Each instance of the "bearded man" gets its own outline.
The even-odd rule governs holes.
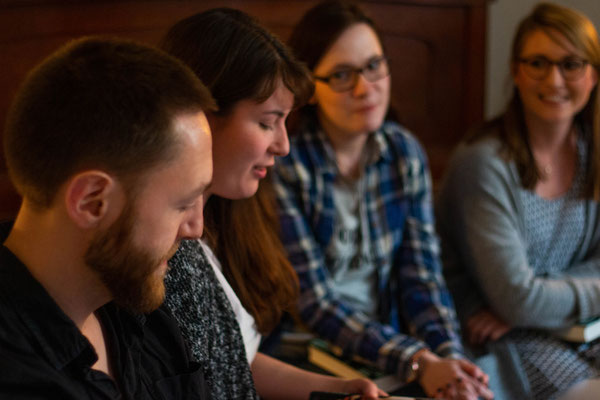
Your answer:
[[[160,306],[164,296],[163,280],[169,259],[181,239],[200,237],[203,227],[203,194],[212,177],[211,135],[204,112],[216,108],[209,92],[186,66],[159,50],[127,41],[113,39],[87,38],[65,45],[30,73],[10,109],[3,141],[9,174],[23,201],[15,222],[2,226],[0,254],[0,399],[207,399],[202,367],[191,360],[176,323]]]

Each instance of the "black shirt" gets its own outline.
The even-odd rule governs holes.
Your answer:
[[[96,313],[102,325],[109,357],[116,382],[107,375],[90,367],[98,360],[94,349],[69,317],[65,314],[13,253],[2,245],[0,251],[0,399],[78,399],[133,399],[137,400],[156,399],[209,399],[201,365],[190,361],[189,354],[176,323],[168,312],[161,308],[148,315],[133,315],[111,303],[100,308]]]

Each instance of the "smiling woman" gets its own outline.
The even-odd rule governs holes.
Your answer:
[[[538,126],[544,130],[548,124],[552,130],[559,129],[564,132],[569,130],[574,117],[587,104],[591,91],[597,83],[597,73],[581,50],[567,40],[565,36],[556,30],[537,30],[530,33],[524,43],[519,57],[513,67],[513,79],[522,101],[525,120],[533,134],[537,134]],[[547,138],[543,137],[542,142]]]
[[[289,146],[285,125],[285,121],[294,104],[294,95],[280,80],[275,90],[269,98],[262,103],[252,99],[240,100],[229,113],[223,116],[219,115],[209,116],[210,125],[215,133],[214,138],[214,171],[213,184],[210,189],[211,193],[227,199],[241,199],[253,196],[258,189],[260,180],[267,177],[267,168],[273,166],[275,157],[288,154]]]
[[[487,376],[477,367],[462,357],[453,308],[441,272],[431,204],[431,183],[427,159],[419,143],[413,135],[392,119],[386,119],[390,101],[391,78],[383,44],[373,21],[356,5],[342,1],[326,1],[318,4],[305,14],[292,33],[290,43],[296,54],[311,70],[316,80],[314,95],[310,104],[301,109],[299,121],[290,131],[290,154],[276,161],[274,178],[278,202],[283,241],[300,281],[299,315],[303,322],[318,335],[342,348],[346,356],[356,355],[369,360],[388,373],[395,374],[409,384],[402,394],[435,396],[456,399],[492,398],[487,386]]]
[[[582,346],[567,343],[552,336],[550,331],[571,326],[578,321],[600,315],[600,207],[600,167],[598,153],[600,149],[600,104],[596,93],[600,61],[600,45],[596,31],[589,19],[575,10],[548,3],[541,3],[521,23],[515,37],[510,61],[514,88],[513,97],[505,113],[476,131],[454,156],[439,197],[438,218],[447,273],[468,340],[475,345],[488,344],[494,351],[507,350],[513,353],[507,359],[518,360],[517,365],[508,365],[507,370],[520,372],[527,382],[520,394],[508,398],[556,398],[579,381],[599,374],[600,342],[596,341]]]
[[[327,82],[322,79],[317,80],[315,91],[319,120],[336,152],[337,163],[342,175],[356,176],[360,174],[356,157],[361,154],[367,134],[376,130],[381,126],[389,105],[390,97],[390,78],[381,43],[374,30],[367,23],[357,23],[344,31],[323,56],[314,69],[314,76],[328,76]],[[374,64],[378,67],[373,74],[367,72]]]

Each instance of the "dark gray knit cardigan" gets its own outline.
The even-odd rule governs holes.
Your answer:
[[[247,400],[258,399],[247,359],[241,332],[230,303],[209,262],[199,241],[195,240],[184,240],[173,258],[169,261],[170,269],[166,278],[166,303],[178,321],[184,337],[190,346],[194,359],[203,365],[208,384],[210,385],[213,399],[233,399]]]

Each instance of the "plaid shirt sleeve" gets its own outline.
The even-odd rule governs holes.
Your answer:
[[[292,155],[278,161],[274,181],[278,199],[283,241],[290,260],[297,272],[300,282],[299,310],[301,319],[320,336],[340,347],[348,355],[357,355],[376,363],[380,368],[389,373],[394,373],[402,379],[406,378],[410,358],[422,348],[429,347],[445,356],[460,354],[460,345],[455,345],[456,335],[451,327],[454,321],[451,302],[442,279],[438,260],[437,241],[433,229],[433,218],[431,212],[430,182],[425,162],[410,162],[405,165],[416,165],[417,172],[405,182],[406,176],[401,178],[415,193],[406,225],[405,238],[402,245],[396,248],[394,263],[399,270],[396,281],[389,283],[401,293],[401,311],[409,324],[411,335],[400,333],[390,325],[383,324],[369,318],[338,298],[331,289],[332,282],[326,266],[323,251],[316,237],[319,229],[316,214],[322,216],[335,211],[322,207],[325,194],[320,182],[315,183],[307,166],[307,159],[292,150]],[[405,173],[410,175],[416,168],[409,168]],[[424,339],[419,341],[414,334]]]
[[[404,185],[405,196],[410,199],[407,203],[407,213],[403,229],[402,240],[395,255],[394,266],[398,272],[396,284],[400,298],[400,313],[407,321],[409,331],[426,342],[430,348],[443,357],[462,357],[462,349],[458,332],[458,325],[453,303],[442,274],[439,253],[439,241],[436,235],[432,205],[431,179],[427,165],[427,159],[421,147],[415,139],[409,136],[402,142],[405,149],[404,161],[400,161],[399,173]]]

